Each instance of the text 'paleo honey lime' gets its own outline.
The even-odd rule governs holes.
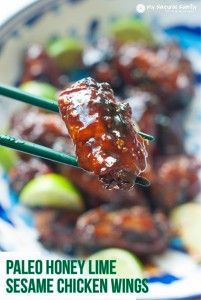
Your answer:
[[[6,271],[7,269],[7,274],[21,274],[28,275],[43,274],[44,271],[47,275],[51,274],[64,275],[66,274],[71,275],[80,274],[84,274],[84,268],[87,263],[88,270],[89,274],[116,274],[116,260],[104,260],[106,261],[98,260],[94,261],[89,259],[88,261],[76,259],[70,260],[44,260],[46,261],[38,260],[27,260],[29,261],[21,260],[17,260],[13,261],[11,260],[7,260]]]
[[[31,293],[38,293],[42,294],[55,293],[59,294],[64,293],[80,293],[84,294],[91,293],[139,293],[147,293],[148,291],[147,279],[143,278],[136,268],[136,276],[133,276],[126,278],[123,275],[121,279],[121,269],[116,259],[89,259],[86,260],[76,259],[67,260],[63,259],[48,260],[32,259],[12,260],[10,259],[6,260],[6,293],[16,293],[20,294]],[[124,268],[122,265],[122,274],[126,274]]]

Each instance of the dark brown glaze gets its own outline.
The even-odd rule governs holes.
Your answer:
[[[45,209],[36,210],[34,213],[35,221],[37,230],[38,230],[40,242],[48,249],[53,249],[61,251],[66,254],[73,255],[75,254],[76,243],[75,234],[75,225],[79,215],[77,212],[67,210],[63,209],[59,209],[43,208]]]
[[[79,164],[82,168],[99,176],[100,179],[108,189],[114,188],[129,189],[134,186],[136,177],[146,168],[146,157],[147,155],[143,139],[138,134],[135,129],[134,124],[131,118],[131,110],[128,104],[117,103],[109,84],[105,83],[98,83],[90,77],[79,81],[61,93],[59,97],[59,101],[60,112],[76,147],[76,154],[78,158]]]
[[[105,189],[103,184],[98,178],[98,177],[84,170],[79,168],[75,168],[62,165],[59,166],[59,171],[62,175],[67,177],[84,193],[85,197],[85,201],[88,208],[93,208],[99,206],[104,203],[116,203],[117,205],[122,203],[126,206],[127,204],[132,205],[141,204],[145,204],[145,199],[142,192],[136,188],[129,191],[125,190],[109,190]]]
[[[10,134],[16,137],[19,137],[28,141],[44,145],[45,146],[50,147],[56,150],[61,151],[67,152],[73,154],[74,152],[74,147],[72,142],[69,136],[64,124],[59,115],[53,114],[48,114],[36,108],[27,107],[27,108],[15,113],[11,119],[10,130]]]
[[[171,50],[170,46],[157,48],[159,49],[154,49],[148,48],[134,44],[125,44],[120,48],[116,59],[116,63],[120,76],[122,76],[127,84],[131,84],[135,86],[139,86],[143,88],[151,91],[158,95],[162,101],[161,105],[163,109],[165,108],[172,109],[181,108],[187,105],[191,99],[193,94],[193,74],[190,62],[185,58],[179,48]]]
[[[195,158],[184,155],[175,155],[164,158],[160,161],[155,169],[155,180],[154,177],[150,185],[152,196],[157,207],[160,207],[168,211],[169,210],[177,205],[187,201],[191,201],[200,191],[200,183],[199,178],[198,171],[201,165]]]
[[[111,210],[104,207],[100,207],[96,209],[87,212],[80,217],[77,222],[77,234],[79,237],[78,243],[87,251],[95,251],[91,249],[98,249],[110,247],[118,247],[129,250],[140,256],[156,254],[161,252],[166,249],[169,237],[167,220],[163,214],[158,212],[152,215],[146,207],[135,206],[135,207],[126,208],[115,210]]]
[[[61,73],[56,63],[46,52],[42,47],[41,45],[35,44],[28,48],[24,56],[24,60],[23,61],[24,67],[21,82],[33,81],[34,80],[48,82],[60,88],[60,84],[59,79],[61,75]]]
[[[16,165],[11,168],[9,175],[9,181],[12,188],[18,193],[19,193],[26,183],[30,181],[31,179],[40,175],[46,174],[52,172],[52,169],[50,165],[49,165],[45,162],[37,158],[31,158],[27,160],[19,160]]]

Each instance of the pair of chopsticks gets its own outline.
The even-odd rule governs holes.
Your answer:
[[[0,145],[17,150],[18,151],[22,152],[36,156],[53,161],[78,167],[78,162],[76,157],[71,155],[60,152],[44,146],[33,143],[7,135],[2,134],[0,137]],[[14,87],[11,87],[0,83],[0,95],[8,97],[28,104],[48,110],[52,112],[59,113],[59,108],[57,103],[55,100],[51,100],[36,96],[22,91]],[[136,184],[147,186],[149,185],[149,181],[141,177],[137,177]],[[147,134],[142,132],[138,132],[143,138],[150,141],[154,140],[153,136]]]

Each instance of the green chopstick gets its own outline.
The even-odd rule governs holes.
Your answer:
[[[50,160],[56,162],[65,164],[77,167],[79,167],[78,162],[76,157],[71,155],[56,151],[50,148],[40,145],[33,143],[7,135],[0,135],[0,145],[22,152],[36,156],[41,158]],[[0,95],[1,95],[41,108],[54,112],[59,113],[59,108],[57,103],[55,100],[51,100],[37,96],[35,96],[29,93],[24,92],[19,89],[4,84],[0,84]],[[137,177],[135,183],[142,186],[146,187],[150,185],[149,181],[142,177]],[[152,141],[154,140],[154,137],[150,135],[140,131],[137,133],[142,136],[144,139]]]
[[[24,153],[33,155],[38,157],[56,162],[65,164],[77,167],[79,167],[78,162],[76,157],[68,154],[63,153],[41,145],[33,143],[7,135],[0,135],[0,145],[19,151]],[[142,177],[137,177],[135,183],[142,186],[147,187],[150,185],[149,181]]]
[[[137,177],[136,178],[135,184],[138,185],[145,187],[149,187],[150,185],[150,183],[146,178],[139,176]]]
[[[11,136],[7,135],[0,135],[0,145],[17,150],[18,151],[33,155],[41,158],[46,159],[57,162],[70,165],[73,166],[78,166],[77,158],[71,155],[63,153],[41,145],[22,140],[22,139],[15,138]]]
[[[22,102],[48,110],[52,112],[54,112],[59,113],[59,109],[57,101],[53,100],[51,100],[37,96],[35,96],[32,94],[21,91],[21,90],[14,87],[10,87],[10,86],[4,84],[0,84],[0,95],[2,95]],[[154,140],[154,137],[150,135],[140,131],[138,131],[138,134],[147,140],[152,141]]]
[[[147,134],[141,131],[137,131],[137,132],[140,136],[146,140],[153,141],[155,140],[154,136]]]
[[[33,105],[50,111],[58,113],[59,112],[59,108],[56,100],[51,100],[37,96],[34,95],[26,92],[21,91],[21,90],[14,87],[10,87],[10,86],[4,84],[0,84],[0,95],[11,98],[12,99],[18,100],[18,101]]]

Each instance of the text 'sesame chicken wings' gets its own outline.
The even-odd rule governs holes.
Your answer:
[[[127,104],[118,103],[115,98],[112,89],[108,83],[98,83],[90,77],[77,82],[62,92],[59,97],[59,102],[60,112],[76,147],[76,153],[80,167],[99,176],[101,180],[107,188],[113,188],[130,189],[134,185],[136,177],[146,168],[146,157],[147,155],[143,139],[137,132],[131,116],[131,107]]]

